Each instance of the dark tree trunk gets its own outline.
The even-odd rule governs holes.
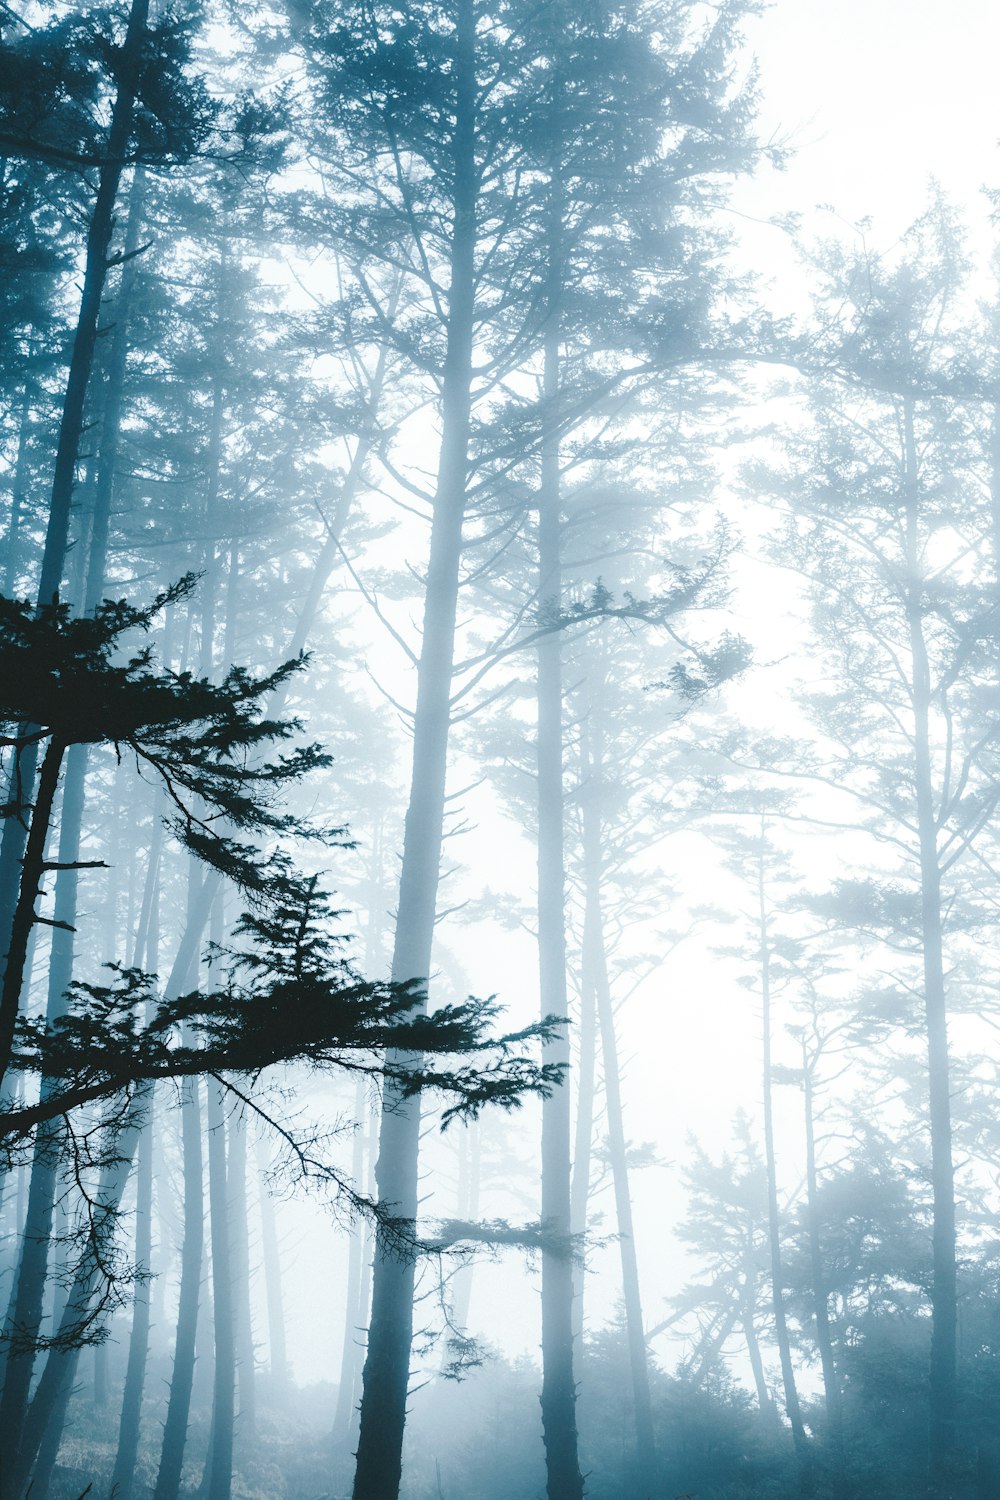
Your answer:
[[[133,0],[125,39],[117,59],[115,101],[88,234],[82,293],[63,404],[38,592],[39,606],[50,605],[61,589],[67,553],[73,490],[84,424],[85,404],[94,358],[100,312],[108,270],[108,254],[113,229],[114,209],[130,135],[141,69],[150,0]],[[21,818],[8,816],[4,822],[0,853],[0,945],[4,945],[13,920],[18,898],[20,869],[25,850],[26,832]],[[38,762],[38,743],[28,744],[16,758],[6,798],[21,807],[31,804]]]
[[[214,1323],[214,1350],[215,1364],[210,1445],[203,1486],[207,1500],[229,1500],[232,1484],[234,1409],[235,1405],[235,1344],[232,1287],[232,1272],[226,1184],[226,1135],[225,1093],[221,1085],[209,1079],[207,1125],[208,1131],[209,1197]]]
[[[13,597],[17,587],[21,517],[27,486],[28,459],[31,409],[31,388],[26,378],[22,397],[18,438],[18,446],[12,488],[10,517],[6,541],[6,563],[3,586],[3,593],[9,598]]]
[[[228,1128],[227,1191],[230,1227],[235,1351],[239,1401],[238,1417],[241,1440],[256,1434],[256,1380],[250,1285],[249,1221],[246,1185],[247,1159],[246,1116],[241,1108],[230,1114]]]
[[[92,521],[87,556],[86,585],[83,598],[84,613],[92,613],[104,595],[112,501],[119,458],[121,423],[124,400],[131,309],[138,272],[137,257],[145,196],[145,173],[139,167],[135,173],[129,199],[129,211],[124,240],[125,261],[115,304],[104,399]]]
[[[181,1084],[181,1113],[183,1164],[183,1228],[180,1285],[174,1358],[154,1500],[175,1500],[179,1492],[187,1434],[195,1366],[195,1354],[204,1242],[204,1201],[201,1118],[198,1079],[191,1078]]]
[[[541,1217],[553,1246],[542,1251],[542,1422],[549,1500],[579,1500],[584,1491],[577,1450],[573,1333],[574,1276],[570,1234],[570,1090],[568,1078],[542,1102]],[[538,933],[541,1016],[568,1017],[565,921],[563,745],[561,638],[557,630],[541,638],[538,649],[537,797],[538,801]],[[540,608],[559,608],[561,595],[559,442],[557,424],[559,377],[559,337],[554,302],[551,327],[545,342],[543,386],[547,431],[543,439],[538,530]],[[569,1065],[569,1045],[565,1026],[544,1048],[544,1061]]]
[[[23,856],[17,898],[9,931],[10,935],[0,997],[0,1091],[9,1067],[24,978],[30,934],[36,920],[36,902],[39,896],[44,869],[45,849],[52,820],[54,803],[66,745],[52,737],[45,750]],[[5,823],[18,822],[17,818],[9,817]]]
[[[455,225],[452,244],[449,313],[442,399],[442,441],[431,535],[415,713],[411,789],[406,817],[392,971],[393,980],[426,979],[430,972],[443,825],[456,616],[468,467],[472,366],[477,181],[475,151],[475,10],[472,0],[457,0],[456,111],[454,142]],[[354,1500],[396,1500],[400,1481],[413,1320],[414,1262],[379,1234],[375,1258],[371,1321],[365,1362]],[[389,1083],[382,1118],[376,1175],[380,1202],[401,1219],[415,1224],[418,1206],[419,1104],[414,1100],[404,1102]]]
[[[137,1269],[146,1278],[137,1282],[133,1302],[132,1323],[119,1424],[118,1444],[110,1487],[117,1500],[131,1500],[139,1445],[141,1414],[150,1331],[150,1287],[148,1279],[152,1258],[152,1226],[153,1192],[152,1158],[155,1092],[150,1092],[147,1118],[144,1122],[137,1151],[135,1258]]]
[[[95,1201],[93,1241],[80,1259],[57,1332],[60,1344],[49,1352],[25,1419],[19,1449],[5,1449],[1,1494],[2,1500],[19,1500],[30,1475],[32,1495],[44,1500],[60,1443],[80,1352],[76,1331],[92,1317],[92,1301],[102,1275],[103,1253],[115,1231],[119,1209],[131,1169],[148,1101],[148,1093],[140,1091],[129,1108],[126,1121],[116,1141],[116,1159],[103,1169]]]
[[[59,1121],[40,1125],[33,1146],[27,1205],[18,1268],[5,1319],[6,1337],[16,1332],[24,1346],[23,1351],[8,1353],[0,1409],[0,1425],[10,1452],[17,1452],[27,1407],[28,1395],[35,1361],[31,1348],[41,1328],[54,1205],[64,1133]],[[60,863],[78,859],[87,752],[84,746],[73,746],[69,754],[62,803],[58,855]],[[66,991],[72,976],[72,933],[55,929],[48,976],[47,1021],[52,1025],[64,1012]],[[59,873],[67,878],[56,883],[55,919],[75,923],[78,871],[66,870]],[[18,961],[13,944],[5,980],[10,976],[13,1005],[23,986],[10,964]],[[53,1090],[56,1081],[45,1076],[40,1083],[43,1099]],[[44,764],[39,792],[46,783]]]
[[[33,1495],[42,1495],[57,1453],[80,1350],[57,1347],[50,1350],[23,1425],[19,1450],[5,1443],[0,1455],[4,1467],[0,1473],[0,1500],[21,1500],[21,1490],[37,1458],[40,1464],[33,1480]],[[148,1102],[148,1091],[139,1090],[131,1104],[116,1143],[116,1160],[103,1170],[98,1190],[93,1246],[81,1257],[61,1320],[61,1334],[67,1337],[92,1315],[92,1301],[102,1275],[102,1257],[97,1251],[113,1235]],[[189,902],[189,916],[164,993],[176,995],[195,962],[208,910],[196,894]],[[38,1458],[44,1440],[45,1454]]]
[[[48,977],[47,1024],[54,1025],[65,1011],[66,997],[73,975],[80,871],[73,867],[80,858],[89,746],[71,745],[66,756],[59,824],[58,869],[55,882],[54,919]],[[57,1161],[61,1132],[58,1122],[39,1126],[33,1153],[29,1207],[30,1221],[26,1224],[16,1296],[9,1306],[7,1324],[29,1339],[37,1337],[46,1272],[46,1260],[58,1166]],[[135,261],[126,263],[116,308],[115,325],[103,420],[85,608],[92,611],[103,593],[107,530],[119,437],[127,344],[127,325]],[[0,1411],[0,1429],[11,1434],[19,1432],[34,1360],[26,1354],[15,1360],[9,1396],[6,1383]],[[141,185],[138,172],[132,193],[125,251],[134,251],[138,243]],[[150,862],[146,894],[151,902],[156,863]],[[41,1085],[43,1097],[51,1090],[54,1081],[44,1078]],[[12,971],[11,995],[17,981]],[[132,962],[141,962],[141,949]],[[11,958],[16,962],[16,950],[12,947]]]

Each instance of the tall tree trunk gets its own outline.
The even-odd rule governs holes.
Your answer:
[[[229,1500],[232,1486],[233,1436],[235,1397],[235,1345],[226,1177],[226,1135],[225,1092],[220,1084],[209,1079],[207,1124],[208,1132],[209,1196],[214,1322],[214,1350],[215,1364],[210,1445],[202,1488],[208,1500]]]
[[[749,1281],[744,1291],[747,1293],[741,1315],[741,1320],[759,1406],[762,1414],[776,1415],[766,1382],[759,1343],[754,1322],[754,1310],[752,1298],[749,1294]]]
[[[392,969],[393,980],[427,979],[430,972],[444,814],[451,689],[470,430],[477,193],[476,142],[475,8],[472,0],[457,0],[456,115],[454,130],[454,226],[451,255],[449,311],[442,397],[442,440],[432,524],[415,713],[411,789],[406,817]],[[413,1318],[414,1261],[379,1233],[374,1265],[372,1313],[364,1371],[354,1500],[396,1500],[400,1482]],[[419,1102],[400,1098],[399,1090],[387,1083],[376,1172],[379,1201],[397,1217],[415,1226],[418,1206]]]
[[[579,1500],[584,1491],[577,1450],[573,1333],[574,1279],[570,1232],[570,1091],[568,1078],[542,1101],[541,1218],[552,1243],[542,1253],[542,1422],[549,1500]],[[568,1019],[565,920],[563,746],[561,637],[553,630],[539,641],[537,694],[538,902],[539,982],[542,1015]],[[543,384],[546,429],[542,448],[538,530],[540,607],[558,609],[561,601],[561,518],[558,407],[560,359],[556,293],[550,306],[551,324],[545,340]],[[545,1047],[544,1061],[569,1066],[569,1041],[564,1026]],[[553,282],[558,285],[559,265],[553,265]]]
[[[256,1141],[260,1209],[262,1232],[262,1253],[267,1307],[270,1386],[270,1399],[273,1404],[282,1405],[287,1395],[289,1378],[283,1305],[281,1260],[274,1201],[269,1189],[266,1177],[268,1166],[263,1138],[258,1134]]]
[[[85,745],[71,745],[66,756],[61,807],[52,940],[49,965],[46,1021],[52,1027],[63,1014],[73,973],[80,856],[89,748]],[[29,1341],[37,1336],[46,1272],[46,1260],[62,1135],[59,1121],[39,1126],[33,1150],[29,1208],[16,1291],[8,1310],[7,1325]],[[92,611],[103,593],[107,535],[120,430],[129,312],[134,276],[134,260],[126,264],[115,312],[115,325],[102,426],[93,523],[87,566],[86,611]],[[0,1412],[0,1429],[11,1435],[20,1432],[34,1360],[28,1352],[13,1360],[9,1393],[6,1378]],[[132,253],[137,246],[141,214],[142,182],[138,172],[131,195],[125,252]],[[17,979],[18,951],[13,942],[8,959],[11,1011],[15,1013],[24,982]],[[56,1084],[47,1077],[40,1083],[44,1098]],[[155,879],[155,864],[149,870]]]
[[[791,1428],[803,1488],[808,1488],[810,1462],[809,1445],[803,1422],[796,1384],[784,1304],[784,1283],[781,1248],[781,1229],[778,1199],[773,1115],[771,954],[764,872],[764,851],[765,827],[761,820],[761,846],[758,863],[758,922],[762,1009],[763,1059],[762,1075],[765,1159],[767,1183],[768,1221],[772,1309],[776,1341],[778,1346],[786,1410]]]
[[[21,1490],[45,1440],[45,1452],[33,1482],[33,1494],[41,1496],[57,1452],[79,1355],[79,1347],[68,1350],[58,1346],[50,1350],[23,1425],[19,1450],[7,1444],[0,1452],[0,1500],[21,1500]],[[93,1243],[99,1247],[114,1231],[120,1203],[130,1173],[148,1101],[148,1092],[138,1090],[116,1141],[116,1159],[102,1172],[98,1192],[97,1228]],[[61,1330],[66,1337],[91,1315],[91,1304],[102,1273],[102,1258],[91,1249],[82,1255],[61,1321]],[[175,996],[196,959],[208,909],[196,896],[189,905],[193,915],[185,927],[164,993]]]
[[[829,1314],[829,1302],[820,1231],[813,1092],[813,1068],[804,1037],[802,1042],[806,1151],[807,1226],[817,1343],[820,1355],[830,1439],[841,1460],[843,1456],[843,1438],[841,1394],[834,1356]]]
[[[587,973],[580,973],[580,1016],[578,1030],[578,1061],[570,1204],[570,1228],[577,1250],[573,1268],[574,1284],[573,1335],[577,1349],[581,1348],[585,1322],[586,1250],[595,1105],[596,1051],[597,1020],[594,988]]]
[[[651,1493],[655,1483],[656,1455],[649,1376],[629,1178],[615,1019],[609,977],[600,885],[601,875],[603,759],[599,731],[594,734],[590,787],[583,800],[583,835],[586,894],[584,960],[594,985],[601,1034],[604,1086],[622,1276],[623,1296],[636,1432],[637,1483],[640,1494]]]
[[[937,844],[937,816],[934,804],[930,720],[932,686],[928,654],[923,632],[924,603],[918,535],[919,475],[912,399],[904,403],[906,538],[910,582],[907,607],[913,680],[914,746],[914,777],[919,845],[922,949],[927,1045],[933,1205],[929,1443],[929,1484],[935,1500],[950,1500],[956,1459],[957,1373],[957,1298],[956,1223],[950,1094],[950,1064],[947,1028],[947,1003],[943,955],[940,859]]]
[[[228,1124],[227,1192],[228,1196],[236,1369],[238,1385],[238,1417],[241,1440],[256,1435],[256,1385],[250,1278],[249,1221],[246,1184],[247,1162],[247,1129],[245,1112],[241,1107],[232,1112]]]
[[[61,589],[67,553],[73,489],[84,423],[85,404],[94,358],[100,312],[108,270],[108,253],[113,229],[114,209],[132,127],[134,108],[141,72],[149,0],[132,0],[125,40],[117,56],[115,100],[88,233],[82,293],[63,404],[38,592],[39,607],[49,606]],[[21,817],[7,817],[0,842],[0,951],[6,954],[7,938],[17,905],[20,873],[27,835]],[[32,740],[16,755],[6,799],[23,808],[31,804],[38,762],[38,744]]]
[[[1,1490],[2,1500],[20,1500],[30,1474],[32,1495],[45,1500],[61,1437],[80,1352],[77,1330],[91,1318],[93,1298],[102,1274],[104,1253],[117,1225],[121,1201],[130,1173],[148,1101],[148,1092],[141,1089],[129,1107],[124,1124],[115,1141],[115,1159],[103,1168],[95,1198],[94,1223],[91,1243],[79,1262],[57,1332],[59,1344],[50,1350],[24,1422],[19,1449],[5,1450]]]
[[[6,541],[6,562],[2,592],[9,598],[13,597],[17,586],[21,516],[27,485],[27,481],[31,404],[31,387],[26,377],[22,395],[17,450],[12,488],[10,517]]]
[[[36,922],[36,903],[40,894],[45,861],[45,852],[62,764],[66,749],[63,742],[54,737],[49,740],[44,755],[25,845],[17,896],[9,931],[9,941],[0,996],[0,1091],[9,1068],[32,928]],[[19,822],[17,817],[7,817],[6,823]]]
[[[153,1193],[152,1156],[155,1091],[150,1091],[147,1116],[143,1124],[137,1151],[137,1166],[135,1260],[141,1279],[136,1286],[133,1300],[132,1323],[119,1424],[118,1443],[110,1487],[117,1500],[131,1500],[139,1445],[141,1411],[150,1333],[150,1289],[149,1278],[152,1255],[152,1227]]]
[[[359,1222],[352,1226],[348,1256],[348,1270],[345,1301],[345,1321],[337,1400],[333,1425],[333,1440],[339,1446],[346,1446],[352,1432],[357,1391],[359,1336],[367,1320],[367,1302],[363,1305],[361,1299],[364,1260],[368,1246],[367,1223]],[[368,1143],[362,1122],[368,1114],[365,1081],[361,1076],[356,1082],[354,1104],[355,1131],[352,1147],[351,1180],[360,1186],[364,1170],[365,1150]]]
[[[20,1347],[9,1348],[5,1364],[3,1392],[0,1402],[0,1429],[5,1435],[8,1453],[18,1451],[35,1359],[33,1347],[41,1328],[56,1189],[65,1134],[60,1121],[55,1121],[39,1126],[33,1145],[26,1211],[17,1270],[5,1318],[5,1341],[16,1335]],[[63,797],[58,861],[78,858],[86,757],[86,747],[73,747],[69,756]],[[47,1023],[53,1025],[64,1012],[66,991],[72,975],[72,934],[55,930],[54,937],[70,940],[53,943],[48,974]],[[77,870],[60,871],[69,878],[56,886],[55,919],[70,922],[75,918]],[[6,978],[10,976],[12,1004],[23,987],[9,961]],[[48,1097],[58,1082],[46,1075],[41,1082],[42,1097]],[[12,946],[11,957],[16,964],[16,954]]]
[[[142,225],[146,188],[145,174],[141,166],[135,172],[129,197],[129,209],[124,240],[124,262],[117,296],[115,302],[102,417],[92,522],[87,555],[86,585],[83,597],[84,613],[92,613],[103,598],[106,577],[112,503],[120,454],[120,440],[130,329],[131,310],[138,273],[137,253]]]
[[[153,1167],[155,1104],[155,1088],[150,1091],[148,1109],[137,1150],[135,1262],[142,1279],[137,1283],[133,1300],[132,1321],[119,1425],[118,1444],[110,1488],[119,1500],[131,1500],[139,1447],[141,1415],[150,1336],[153,1199]],[[159,905],[158,901],[161,829],[154,804],[154,827],[149,851],[148,864],[132,958],[133,967],[144,961],[146,972],[157,973],[159,961]]]
[[[479,1120],[474,1120],[466,1126],[462,1136],[457,1201],[458,1219],[473,1222],[478,1219],[481,1181],[481,1129]],[[474,1265],[467,1263],[460,1266],[455,1275],[452,1296],[452,1312],[455,1325],[459,1330],[467,1331]]]
[[[183,1227],[180,1284],[174,1357],[154,1500],[177,1500],[185,1450],[195,1366],[195,1354],[204,1242],[204,1200],[201,1120],[198,1079],[192,1077],[181,1084],[181,1113],[183,1168]]]

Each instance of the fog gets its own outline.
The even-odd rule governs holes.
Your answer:
[[[157,1500],[478,1500],[814,1497],[985,1500],[1000,1493],[996,1064],[998,454],[995,248],[1000,20],[988,4],[700,5],[322,4],[166,6],[0,6],[0,325],[0,711],[4,783],[1,875],[0,1500],[103,1494]]]

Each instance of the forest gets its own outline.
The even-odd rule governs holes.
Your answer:
[[[818,91],[825,53],[800,53],[802,0],[0,0],[0,1500],[1000,1500],[1000,364],[1000,111],[979,133],[987,179],[974,197],[926,171],[902,228],[892,173],[871,179],[885,218],[808,198],[810,130],[774,126],[777,63]],[[912,110],[940,123],[1000,41],[963,11],[970,78],[911,94]],[[883,0],[919,36],[933,9]],[[865,117],[863,83],[831,83]]]

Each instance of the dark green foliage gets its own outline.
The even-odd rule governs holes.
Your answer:
[[[260,677],[240,667],[230,667],[218,685],[188,672],[175,673],[156,667],[152,646],[130,653],[129,634],[147,631],[162,610],[189,596],[196,580],[190,576],[143,607],[106,600],[91,617],[73,617],[65,604],[39,609],[0,597],[0,720],[14,736],[7,741],[20,747],[29,739],[49,737],[60,744],[106,743],[135,756],[139,768],[156,774],[169,794],[174,832],[202,858],[250,889],[262,883],[253,849],[235,842],[226,830],[264,834],[301,829],[295,818],[272,805],[273,797],[308,772],[329,763],[317,745],[298,746],[276,759],[263,759],[262,752],[275,741],[291,738],[299,725],[295,721],[264,718],[261,705],[305,663],[297,658]],[[30,728],[14,732],[18,722]]]
[[[106,127],[103,111],[119,75],[125,19],[117,8],[95,7],[35,29],[14,25],[7,17],[0,33],[0,139],[5,155],[41,162],[52,168],[69,169],[100,166],[104,155]],[[205,145],[221,113],[205,81],[192,73],[193,14],[185,8],[165,8],[146,30],[127,162],[172,163],[185,161]]]
[[[235,930],[253,946],[215,955],[215,965],[228,969],[227,987],[158,1000],[153,976],[115,966],[110,984],[75,983],[66,1014],[54,1023],[20,1017],[12,1066],[18,1071],[45,1075],[52,1081],[43,1100],[0,1114],[0,1129],[14,1142],[41,1121],[54,1119],[81,1105],[135,1090],[155,1080],[208,1074],[255,1075],[273,1064],[298,1060],[320,1069],[349,1070],[394,1078],[406,1095],[433,1088],[447,1097],[442,1123],[475,1116],[489,1104],[516,1108],[528,1093],[546,1093],[562,1076],[558,1066],[536,1064],[526,1050],[552,1033],[553,1026],[541,1023],[502,1035],[492,1029],[501,1008],[493,1001],[470,1000],[425,1013],[419,984],[386,984],[363,979],[339,950],[341,941],[329,934],[330,909],[314,878],[296,882],[285,859],[263,870],[257,884],[262,906],[244,916]]]

